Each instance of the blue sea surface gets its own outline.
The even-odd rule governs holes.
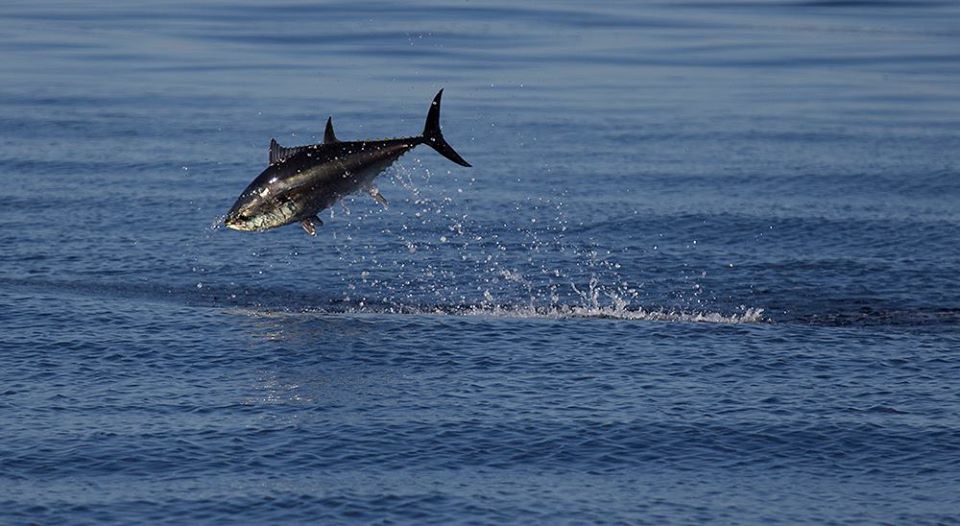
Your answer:
[[[950,1],[452,2],[257,2],[249,1],[85,2],[12,0],[0,6],[0,524],[120,523],[133,524],[960,524],[960,3]],[[474,166],[462,169],[425,147],[407,154],[378,181],[389,209],[361,193],[326,211],[315,239],[294,225],[262,233],[233,232],[218,225],[238,194],[265,166],[271,136],[287,147],[320,141],[328,115],[342,140],[419,134],[431,97],[445,88],[441,121],[447,141]]]

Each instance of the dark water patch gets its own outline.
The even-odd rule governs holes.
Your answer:
[[[863,327],[882,326],[922,327],[929,326],[960,327],[960,308],[942,308],[927,310],[890,310],[867,307],[861,307],[860,309],[844,312],[808,314],[798,316],[798,321],[804,321],[813,324],[832,326],[859,326]]]

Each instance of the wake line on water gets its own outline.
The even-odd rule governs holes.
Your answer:
[[[498,304],[482,302],[478,304],[445,304],[423,305],[396,303],[372,303],[331,299],[312,294],[295,295],[289,292],[266,289],[248,290],[244,293],[214,286],[197,287],[125,283],[75,282],[7,279],[0,278],[0,289],[44,292],[59,297],[66,295],[83,297],[131,299],[169,303],[180,303],[193,306],[226,309],[264,317],[302,314],[361,315],[456,316],[526,319],[600,319],[634,321],[683,322],[718,324],[743,324],[774,323],[763,315],[763,308],[744,308],[741,312],[731,313],[686,311],[664,308],[648,309],[621,304],[609,305],[580,305],[554,304],[547,306],[537,306],[529,304]]]
[[[534,307],[526,305],[488,305],[434,306],[429,307],[417,306],[393,306],[373,307],[362,304],[341,309],[317,308],[309,308],[301,311],[308,314],[375,314],[460,316],[529,319],[600,319],[634,321],[680,322],[718,324],[746,324],[773,323],[770,319],[763,315],[764,308],[749,308],[740,313],[726,314],[715,312],[686,312],[678,310],[606,307],[566,305],[553,305],[549,307]]]
[[[551,309],[511,308],[497,307],[491,310],[481,308],[468,314],[529,318],[593,318],[638,321],[657,321],[723,324],[745,324],[770,322],[763,315],[763,308],[749,309],[742,313],[725,315],[718,312],[688,312],[661,310],[646,310],[641,308],[634,310],[603,307],[557,306]]]
[[[309,315],[418,315],[544,319],[591,319],[718,324],[752,324],[801,325],[835,327],[960,327],[960,310],[952,305],[909,310],[873,309],[832,309],[813,312],[800,308],[777,311],[776,321],[767,316],[763,308],[741,307],[730,312],[687,310],[665,307],[647,308],[619,303],[608,305],[596,305],[591,303],[557,303],[544,306],[521,304],[479,302],[475,304],[409,304],[402,302],[371,302],[337,299],[319,294],[298,294],[290,291],[265,288],[239,288],[210,285],[201,287],[122,282],[87,282],[0,278],[0,292],[13,293],[43,294],[53,297],[91,297],[100,301],[111,298],[176,304],[219,309],[261,317]]]

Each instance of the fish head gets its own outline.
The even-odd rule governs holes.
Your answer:
[[[270,189],[265,187],[253,186],[245,191],[236,201],[224,219],[224,225],[228,228],[239,231],[263,231],[289,223],[294,219],[295,211],[291,203],[270,194]]]
[[[245,210],[241,209],[232,210],[225,216],[224,225],[230,229],[240,231],[255,231],[260,230],[256,216]]]

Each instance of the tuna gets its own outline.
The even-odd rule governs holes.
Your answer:
[[[292,147],[282,147],[275,139],[271,140],[269,152],[269,166],[247,186],[225,217],[224,224],[231,229],[241,231],[263,231],[298,222],[306,232],[315,236],[317,228],[323,224],[317,215],[345,196],[360,191],[368,192],[380,205],[386,206],[387,202],[374,184],[374,180],[401,156],[421,144],[426,144],[451,161],[465,167],[471,167],[444,139],[439,124],[440,105],[443,89],[437,93],[429,109],[423,131],[419,136],[365,141],[340,141],[333,131],[332,118],[328,118],[323,143]]]

